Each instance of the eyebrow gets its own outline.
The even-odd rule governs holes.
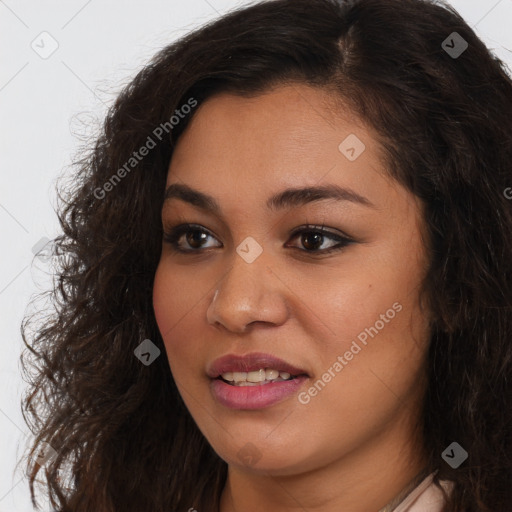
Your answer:
[[[283,209],[301,206],[312,202],[330,199],[334,199],[340,201],[347,201],[372,208],[376,208],[374,204],[367,199],[350,189],[341,187],[333,184],[317,186],[298,188],[288,188],[274,195],[267,200],[266,205],[270,210],[277,211]],[[203,210],[221,216],[221,209],[219,204],[213,197],[184,184],[174,183],[166,189],[164,197],[164,204],[173,199],[177,199],[186,202]]]

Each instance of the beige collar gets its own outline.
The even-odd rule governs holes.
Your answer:
[[[435,472],[429,475],[427,469],[424,469],[389,503],[377,512],[398,512],[405,511],[407,506],[432,483]]]

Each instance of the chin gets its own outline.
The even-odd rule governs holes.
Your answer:
[[[235,467],[241,471],[255,473],[259,473],[271,476],[283,476],[297,474],[305,471],[310,460],[307,454],[299,454],[296,450],[292,450],[293,443],[289,443],[279,446],[268,446],[265,448],[259,448],[260,444],[255,441],[250,441],[248,436],[244,443],[236,443],[241,448],[233,450],[233,443],[224,451],[217,451],[220,457],[229,465]]]

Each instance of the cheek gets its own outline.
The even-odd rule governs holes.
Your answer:
[[[175,311],[174,294],[171,293],[172,283],[165,279],[165,274],[160,266],[158,266],[155,276],[153,287],[153,307],[157,324],[161,334],[165,342],[165,334],[171,329],[173,322],[173,312]]]
[[[339,371],[333,370],[337,376],[331,390],[342,384],[345,389],[352,389],[357,381],[378,380],[371,370],[402,391],[411,384],[423,362],[425,349],[428,343],[428,320],[420,310],[418,296],[422,268],[404,253],[399,260],[403,265],[393,265],[391,255],[382,254],[377,258],[354,262],[350,272],[344,272],[342,276],[329,275],[327,279],[322,279],[322,293],[314,293],[320,291],[319,285],[315,290],[313,283],[308,283],[310,292],[308,300],[329,330],[317,347],[319,366],[323,371],[333,367],[339,355],[343,357],[342,369],[337,365]],[[327,374],[326,379],[332,378]]]
[[[198,331],[199,325],[197,317],[197,313],[203,304],[200,298],[204,299],[205,291],[189,286],[190,280],[176,270],[172,272],[167,270],[160,264],[156,272],[153,287],[153,307],[156,321],[165,346],[170,365],[174,375],[175,371],[179,373],[193,365],[194,359],[197,355],[201,338]]]
[[[189,317],[198,306],[206,292],[198,286],[194,276],[175,268],[172,270],[165,265],[165,263],[160,263],[155,274],[153,286],[153,308],[158,326],[164,341],[168,338],[171,331],[175,331],[184,323],[186,323]]]

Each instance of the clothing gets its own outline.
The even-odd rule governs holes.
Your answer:
[[[442,491],[433,483],[434,473],[433,473],[428,476],[416,487],[412,490],[393,512],[441,512],[445,501]],[[448,482],[441,482],[441,484],[447,493],[448,495],[452,485]]]

